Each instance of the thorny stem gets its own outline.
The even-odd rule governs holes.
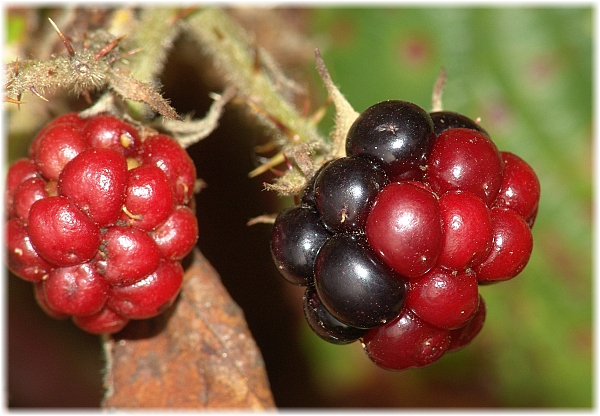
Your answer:
[[[264,53],[260,48],[255,48],[252,40],[222,11],[218,9],[206,9],[189,17],[185,23],[185,29],[214,60],[219,70],[223,72],[227,80],[238,88],[238,95],[254,106],[260,108],[259,112],[263,112],[284,125],[292,134],[284,134],[279,131],[280,140],[290,144],[311,143],[316,142],[324,145],[328,140],[321,136],[315,124],[309,119],[302,117],[299,113],[284,97],[278,89],[276,80],[256,68],[256,53],[260,62]],[[265,122],[278,130],[269,119],[262,118]],[[282,74],[274,75],[283,77]]]
[[[156,83],[159,75],[163,69],[168,53],[180,31],[179,18],[181,9],[176,7],[171,8],[149,7],[142,10],[138,19],[133,25],[134,27],[128,31],[128,38],[133,48],[139,48],[139,52],[130,58],[131,63],[130,67],[132,71],[131,75],[136,79],[142,82]],[[130,102],[129,107],[135,113],[142,114],[148,110],[142,103]],[[127,16],[122,16],[121,19],[127,19]]]

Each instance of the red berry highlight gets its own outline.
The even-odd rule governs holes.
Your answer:
[[[503,163],[499,151],[491,139],[483,133],[475,130],[464,128],[454,128],[442,132],[435,142],[430,154],[426,178],[433,191],[440,195],[450,190],[458,189],[471,192],[478,196],[488,205],[492,202],[498,193],[502,182]]]
[[[162,170],[155,166],[149,165],[141,165],[129,171],[129,175],[125,192],[124,211],[121,215],[121,219],[128,224],[144,230],[149,231],[153,229],[167,219],[175,206],[173,199],[172,189],[166,176]]]
[[[58,190],[59,194],[66,196],[72,201],[100,227],[105,227],[116,222],[121,213],[128,176],[127,163],[125,157],[115,150],[90,148],[82,152],[66,165],[60,175],[58,183]]]
[[[142,230],[134,227],[114,226],[108,229],[102,237],[102,244],[97,262],[97,267],[106,281],[112,285],[130,285],[142,279],[157,269],[161,258],[158,247],[150,235]]]
[[[488,283],[511,279],[520,273],[526,265],[529,260],[533,246],[533,238],[529,227],[525,221],[514,211],[508,209],[494,208],[491,212],[492,225],[493,229],[493,241],[491,249],[487,257],[475,269],[477,273],[480,283]]]
[[[93,264],[89,262],[74,266],[57,268],[50,272],[48,276],[43,282],[46,300],[51,309],[57,312],[69,315],[79,315],[84,316],[93,314],[101,310],[107,299],[108,284],[106,282],[96,270]]]
[[[196,177],[196,169],[192,160],[185,150],[171,138],[168,136],[160,134],[146,138],[143,142],[139,156],[143,164],[153,165],[161,169],[167,177],[171,185],[176,203],[180,205],[184,205],[189,203],[193,196],[194,188]]]
[[[402,312],[398,317],[384,325],[369,330],[363,337],[364,348],[367,355],[374,363],[383,368],[394,371],[426,366],[440,359],[446,351],[449,345],[451,337],[449,330],[436,327],[422,320],[408,308],[404,308]]]
[[[455,329],[465,325],[473,316],[478,306],[479,300],[477,276],[471,271],[453,271],[442,268],[435,268],[425,275],[410,283],[406,301],[406,306],[411,309],[423,320],[438,327],[448,329]]]
[[[100,231],[97,225],[87,216],[69,199],[63,196],[54,196],[38,200],[31,207],[27,228],[32,245],[37,252],[48,261],[56,266],[62,267],[76,265],[90,260],[95,254],[100,244]]]
[[[440,197],[439,201],[442,223],[442,241],[438,264],[453,270],[461,270],[478,263],[487,255],[492,243],[492,225],[488,208],[482,200],[470,192],[466,191],[449,191]]]
[[[175,261],[168,261],[162,260],[155,271],[143,279],[131,285],[125,286],[113,286],[110,292],[110,296],[107,302],[108,307],[120,315],[130,319],[142,319],[154,317],[165,311],[172,304],[179,293],[183,279],[183,269],[180,263]]]
[[[376,198],[366,223],[365,232],[370,245],[386,264],[392,268],[396,273],[409,278],[414,278],[425,273],[435,265],[439,254],[442,240],[441,217],[439,205],[435,195],[429,190],[412,182],[396,182],[385,187]]]
[[[515,211],[528,223],[533,223],[537,214],[538,204],[540,197],[540,183],[533,169],[521,158],[509,152],[501,152],[504,164],[504,173],[501,188],[492,206],[502,208],[509,208]]]

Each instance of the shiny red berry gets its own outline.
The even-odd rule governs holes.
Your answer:
[[[492,243],[492,224],[488,208],[482,200],[470,192],[469,191],[450,191],[442,195],[439,200],[442,223],[442,241],[438,264],[453,270],[461,270],[479,263],[487,255]]]
[[[41,281],[33,283],[34,293],[34,298],[42,310],[49,316],[55,319],[61,320],[69,318],[70,315],[56,311],[49,306],[44,290],[44,283]]]
[[[132,156],[137,152],[141,142],[138,132],[132,125],[110,115],[98,115],[88,120],[82,132],[83,139],[90,147],[99,148],[108,148],[119,152],[125,156]]]
[[[198,222],[195,214],[188,206],[178,206],[173,210],[168,218],[151,232],[150,235],[156,244],[162,258],[173,260],[182,260],[195,246],[198,239]]]
[[[454,329],[465,325],[474,315],[479,303],[478,282],[476,274],[470,270],[454,271],[442,268],[435,268],[426,274],[410,282],[406,300],[406,307],[410,308],[424,321],[441,328]]]
[[[58,180],[60,174],[65,165],[88,147],[81,137],[81,130],[69,124],[59,124],[45,131],[37,144],[37,148],[32,158],[35,162],[38,169],[46,180]]]
[[[369,244],[383,261],[397,273],[408,278],[414,278],[424,274],[434,266],[438,258],[442,242],[442,236],[441,215],[438,201],[435,195],[423,185],[413,182],[396,182],[388,185],[378,194],[367,219],[365,231]]]
[[[96,258],[97,267],[105,280],[112,285],[130,285],[144,278],[158,268],[161,257],[158,246],[149,234],[138,228],[121,226],[111,226],[102,236],[102,243],[99,254]]]
[[[168,261],[162,260],[156,270],[145,278],[131,285],[123,286],[115,286],[111,287],[107,306],[118,314],[129,319],[141,319],[150,318],[158,315],[163,312],[172,305],[180,291],[183,279],[183,269],[180,263],[176,261]]]
[[[511,279],[520,273],[524,268],[528,262],[533,248],[533,239],[530,228],[520,215],[513,210],[500,208],[494,208],[491,212],[492,225],[493,229],[493,241],[492,246],[488,255],[475,269],[480,283],[488,283]]]
[[[129,319],[125,318],[105,306],[101,311],[91,315],[81,316],[73,316],[72,320],[78,327],[91,334],[113,334],[123,329],[129,321]]]
[[[37,282],[41,281],[50,271],[54,266],[39,255],[32,245],[25,224],[18,218],[12,218],[7,222],[6,227],[7,263],[11,272],[23,279],[28,281]]]
[[[70,200],[63,196],[53,196],[36,201],[31,207],[27,228],[31,243],[35,250],[46,260],[56,266],[62,267],[76,265],[90,260],[96,253],[100,244],[100,231],[97,225]]]
[[[540,197],[540,183],[536,174],[529,164],[519,157],[509,152],[501,152],[504,164],[504,171],[502,183],[500,190],[493,204],[494,207],[505,208],[509,208],[515,211],[529,224],[534,222]]]
[[[172,190],[171,186],[164,172],[158,167],[151,165],[142,165],[130,170],[125,193],[124,210],[120,218],[129,225],[148,231],[152,230],[168,218],[175,206]]]
[[[105,227],[116,222],[121,215],[128,178],[127,162],[124,156],[115,150],[99,148],[89,148],[78,155],[66,165],[59,176],[58,187],[59,194],[67,197],[73,202],[100,227]]]
[[[18,160],[8,171],[5,192],[7,265],[15,275],[34,284],[34,295],[39,305],[49,316],[59,319],[71,316],[75,325],[91,333],[113,333],[122,329],[129,320],[155,316],[172,304],[183,283],[183,269],[180,262],[195,246],[198,236],[198,225],[192,208],[195,177],[195,167],[187,154],[175,140],[165,135],[151,136],[144,147],[136,126],[109,115],[102,115],[84,119],[72,112],[56,119],[41,129],[31,145],[28,159]],[[174,194],[178,190],[183,194],[177,203]],[[109,299],[114,307],[106,306]]]
[[[503,162],[497,147],[489,137],[478,131],[465,128],[455,128],[444,131],[436,140],[429,156],[425,180],[439,196],[450,190],[460,190],[472,192],[488,205],[494,200],[499,191],[502,182]]]
[[[48,276],[43,283],[46,300],[51,309],[60,313],[70,315],[79,315],[84,316],[93,314],[98,312],[102,309],[107,299],[108,285],[91,262],[85,263],[73,266],[56,268],[50,272]]]
[[[176,204],[181,205],[189,204],[193,196],[196,177],[196,169],[192,160],[188,154],[172,137],[161,134],[145,138],[139,152],[139,157],[143,164],[153,165],[161,169],[167,177],[172,188],[174,197]]]
[[[28,221],[29,214],[31,207],[37,200],[42,199],[48,196],[47,183],[40,177],[33,177],[26,180],[18,186],[14,193],[14,198],[12,215],[19,218],[25,222]]]
[[[483,298],[480,294],[478,308],[474,315],[464,326],[450,331],[451,339],[447,352],[456,351],[463,348],[473,341],[473,340],[479,333],[483,327],[486,315],[486,306]]]
[[[14,162],[9,168],[7,172],[5,189],[4,193],[5,201],[4,199],[6,213],[10,216],[14,216],[14,210],[13,206],[14,200],[14,193],[19,185],[28,179],[40,176],[34,161],[30,159],[22,158]]]
[[[366,354],[376,365],[389,370],[401,370],[429,365],[440,359],[447,350],[451,338],[449,330],[436,327],[424,321],[408,308],[404,308],[399,316],[384,325],[369,330],[363,337],[363,343]]]

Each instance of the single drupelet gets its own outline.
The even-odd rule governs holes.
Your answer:
[[[440,359],[446,352],[460,349],[472,341],[482,328],[485,319],[486,307],[478,286],[510,279],[521,272],[529,260],[533,244],[531,231],[537,212],[541,186],[533,169],[515,154],[499,151],[487,132],[476,122],[460,114],[444,111],[429,113],[412,103],[393,100],[376,104],[361,113],[349,130],[346,139],[346,156],[325,163],[303,190],[300,204],[286,209],[278,215],[272,230],[271,251],[276,266],[288,282],[306,287],[304,306],[306,321],[318,336],[331,343],[346,344],[360,339],[369,358],[383,368],[394,370],[426,366]]]
[[[87,332],[97,334],[118,332],[131,320],[149,318],[160,314],[174,302],[182,286],[184,272],[180,261],[195,247],[198,236],[198,225],[194,210],[195,166],[188,154],[172,137],[162,134],[155,134],[142,138],[134,126],[107,114],[82,119],[75,113],[68,113],[53,120],[38,133],[30,146],[29,157],[17,160],[8,170],[5,193],[6,231],[9,269],[17,276],[33,283],[35,297],[41,308],[51,316],[59,319],[71,317],[75,324]]]

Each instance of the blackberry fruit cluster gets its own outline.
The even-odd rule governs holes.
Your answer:
[[[158,315],[173,303],[181,288],[183,277],[181,261],[196,245],[198,233],[193,194],[196,177],[195,165],[184,149],[171,136],[156,134],[142,139],[133,125],[107,114],[84,119],[74,112],[55,118],[39,132],[30,146],[28,158],[18,159],[8,170],[5,190],[6,234],[8,250],[7,261],[10,270],[22,279],[33,283],[35,297],[41,308],[51,316],[58,319],[71,317],[76,325],[90,333],[114,333],[120,330],[132,319],[144,319]]]
[[[540,190],[538,178],[532,168],[515,154],[499,151],[487,132],[471,119],[456,113],[445,111],[429,113],[411,102],[392,100],[376,104],[361,113],[347,133],[346,156],[325,163],[303,190],[300,204],[283,210],[274,222],[270,248],[275,263],[284,278],[292,284],[305,286],[304,310],[307,323],[319,337],[336,344],[346,344],[360,339],[369,358],[383,369],[396,370],[426,366],[440,359],[445,352],[457,350],[471,342],[483,327],[486,311],[485,303],[479,292],[479,285],[508,280],[520,273],[529,260],[533,243],[531,231],[537,212]]]

